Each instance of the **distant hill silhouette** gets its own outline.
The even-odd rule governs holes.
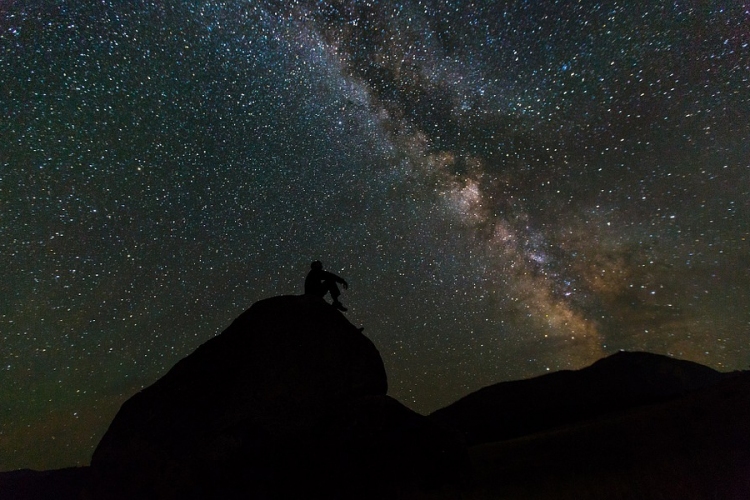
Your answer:
[[[525,498],[562,500],[695,499],[747,500],[750,490],[750,372],[722,373],[698,364],[649,353],[619,352],[578,371],[561,371],[526,380],[499,383],[477,391],[427,417],[413,412],[387,394],[387,379],[381,357],[372,342],[325,300],[310,295],[273,297],[256,303],[222,332],[175,365],[166,375],[125,402],[94,452],[91,466],[40,472],[25,470],[0,474],[0,500],[34,500],[51,498],[67,500],[360,499],[456,499]]]
[[[525,380],[505,382],[483,388],[430,415],[431,419],[462,432],[469,445],[505,440],[586,420],[635,407],[656,403],[684,395],[691,391],[714,384],[728,375],[696,363],[644,352],[619,352],[578,371],[560,371]]]
[[[0,500],[78,500],[82,498],[82,493],[90,483],[90,467],[71,467],[62,469],[46,471],[37,471],[25,469],[8,472],[0,473]]]
[[[661,402],[640,406],[517,438],[482,444],[470,448],[476,484],[481,485],[480,494],[473,498],[522,498],[568,500],[662,500],[704,500],[708,499],[745,500],[750,499],[750,372],[728,373],[716,383]]]

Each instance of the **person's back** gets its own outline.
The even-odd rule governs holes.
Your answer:
[[[324,296],[327,290],[324,289],[323,284],[323,275],[324,271],[321,269],[312,268],[308,273],[306,277],[304,286],[305,290],[305,294],[309,294],[319,296]]]

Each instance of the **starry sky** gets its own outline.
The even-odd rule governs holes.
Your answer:
[[[743,1],[569,0],[549,1],[179,0],[117,2],[113,0],[3,0],[0,9],[0,470],[84,465],[121,404],[226,326],[255,301],[280,294],[299,294],[311,260],[318,259],[351,284],[342,297],[348,316],[380,349],[389,375],[390,395],[425,414],[489,384],[587,365],[620,349],[649,351],[696,361],[726,372],[750,367],[750,6]]]

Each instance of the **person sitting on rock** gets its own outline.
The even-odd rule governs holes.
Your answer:
[[[332,273],[323,270],[323,266],[322,262],[316,260],[311,263],[311,269],[307,275],[305,281],[305,294],[308,294],[323,297],[329,292],[333,300],[332,306],[342,311],[348,311],[338,299],[341,293],[336,283],[341,283],[344,289],[348,289],[348,283],[342,278]]]

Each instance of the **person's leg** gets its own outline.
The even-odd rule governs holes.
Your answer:
[[[341,293],[335,281],[331,280],[326,280],[323,282],[323,286],[326,292],[330,292],[330,294],[334,302],[338,302],[338,298]]]

